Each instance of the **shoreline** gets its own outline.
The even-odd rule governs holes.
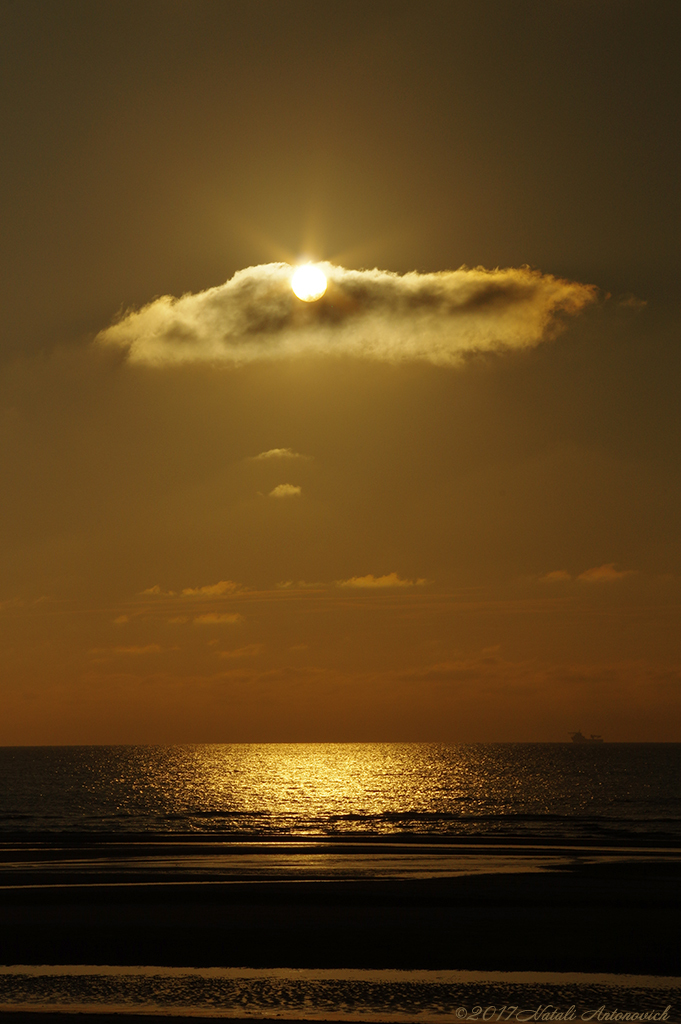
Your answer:
[[[10,838],[0,836],[0,902],[12,902],[21,890],[29,900],[31,891],[49,901],[71,889],[76,899],[82,890],[91,890],[91,896],[111,888],[144,889],[164,886],[175,899],[182,888],[229,887],[318,884],[447,882],[480,876],[507,876],[541,874],[584,876],[598,869],[612,877],[633,873],[649,880],[656,870],[674,875],[681,864],[681,844],[671,843],[549,841],[545,839],[468,840],[416,841],[414,836],[366,837],[354,835],[341,840],[319,837],[313,840],[301,837],[246,839],[239,837],[174,834],[169,836],[63,833],[56,836],[15,835]]]

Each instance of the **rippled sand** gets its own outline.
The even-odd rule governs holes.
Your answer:
[[[677,1009],[681,996],[681,979],[647,976],[440,971],[260,969],[64,966],[0,966],[0,1012],[22,1009],[70,1013],[116,1013],[262,1019],[374,1021],[458,1021],[468,1019],[526,1019],[540,1008],[566,1013],[573,1007],[577,1017],[604,1008],[602,1012],[667,1012],[667,1020],[678,1020]]]

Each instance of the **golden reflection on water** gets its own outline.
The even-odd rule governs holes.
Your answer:
[[[385,833],[407,830],[436,831],[457,820],[524,814],[540,815],[561,810],[564,799],[564,778],[554,762],[559,746],[528,745],[522,757],[514,745],[374,744],[319,744],[251,744],[205,745],[159,748],[109,748],[120,798],[116,806],[121,815],[154,812],[166,817],[170,827],[191,829],[220,828],[235,832],[252,831],[300,833],[362,831]],[[588,787],[580,787],[570,798],[583,806],[590,799]],[[105,771],[92,784],[101,784]]]
[[[678,749],[673,745],[605,745],[597,749],[564,744],[480,744],[474,745],[366,743],[362,744],[226,744],[153,747],[140,746],[9,749],[0,752],[0,776],[6,784],[6,803],[0,810],[0,829],[223,833],[246,836],[369,834],[471,835],[505,831],[564,833],[570,818],[576,830],[600,835],[606,821],[618,821],[617,828],[678,829]]]
[[[437,814],[461,800],[470,801],[470,748],[440,748],[436,745],[396,744],[267,744],[223,747],[217,746],[196,748],[196,787],[210,791],[214,804],[225,803],[233,813],[259,814],[286,819],[338,819],[362,817],[373,820],[413,813]]]

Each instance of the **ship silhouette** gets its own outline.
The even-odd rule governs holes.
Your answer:
[[[572,743],[583,744],[594,744],[603,743],[604,741],[601,735],[595,734],[588,736],[583,735],[581,731],[578,731],[571,734]]]

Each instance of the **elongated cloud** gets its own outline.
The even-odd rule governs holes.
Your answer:
[[[423,579],[412,580],[400,578],[396,572],[394,572],[383,576],[376,577],[371,574],[361,577],[353,577],[349,579],[336,581],[336,585],[341,587],[356,588],[389,588],[402,587],[421,586],[425,585],[427,581]]]
[[[130,655],[134,656],[161,653],[162,649],[158,644],[150,644],[143,646],[120,646],[108,648],[93,648],[90,653],[96,655]]]
[[[260,461],[278,459],[299,459],[306,460],[310,457],[299,453],[288,448],[276,448],[265,451],[253,457],[253,461]]]
[[[211,598],[222,597],[231,594],[239,589],[239,584],[230,580],[222,580],[214,584],[201,586],[194,588],[184,588],[180,594],[172,590],[164,591],[159,585],[155,585],[142,591],[142,596],[159,597],[188,597]]]
[[[243,620],[243,616],[237,613],[206,613],[194,617],[193,622],[197,625],[222,625],[220,624],[235,625],[240,624]]]
[[[636,570],[619,570],[615,567],[615,563],[608,563],[603,565],[585,570],[575,577],[578,581],[589,583],[606,583],[617,582],[632,575],[636,575]],[[555,583],[568,582],[574,578],[565,570],[557,570],[547,573],[539,578],[541,582]]]
[[[190,597],[220,597],[233,592],[239,588],[238,584],[230,580],[222,580],[215,584],[194,588],[186,588],[182,590],[182,595]]]
[[[130,362],[160,365],[202,361],[237,364],[307,354],[341,354],[392,361],[418,359],[440,364],[455,364],[467,352],[533,347],[560,330],[562,317],[575,315],[596,299],[596,288],[525,268],[488,270],[481,268],[422,274],[414,272],[402,275],[376,269],[357,271],[320,263],[329,283],[326,293],[318,302],[302,303],[289,287],[294,267],[279,262],[245,269],[221,286],[178,298],[163,295],[138,311],[132,311],[97,336],[98,343],[126,349]]]

